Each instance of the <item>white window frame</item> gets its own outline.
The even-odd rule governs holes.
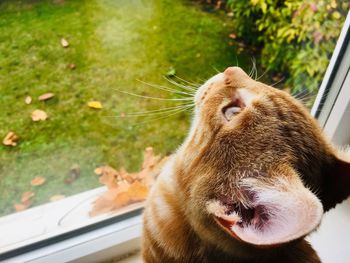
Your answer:
[[[0,227],[5,227],[8,233],[24,234],[19,230],[25,228],[36,229],[30,223],[35,221],[33,216],[41,211],[51,211],[36,219],[44,224],[46,228],[50,230],[51,235],[41,235],[8,246],[6,250],[0,250],[0,261],[13,262],[66,262],[70,261],[83,262],[95,262],[120,257],[139,249],[142,227],[142,203],[121,210],[116,214],[111,214],[95,218],[89,218],[86,213],[76,215],[75,219],[85,224],[76,225],[70,227],[62,228],[57,227],[57,222],[62,218],[62,214],[68,213],[76,206],[91,196],[95,196],[106,189],[101,187],[55,202],[36,207],[25,211],[0,218]],[[312,113],[319,121],[321,125],[335,143],[341,144],[348,143],[350,139],[350,75],[349,71],[350,65],[350,12],[349,12],[329,65],[312,109]],[[93,203],[89,200],[88,205]],[[1,239],[5,236],[1,234]]]
[[[350,143],[350,82],[350,11],[349,11],[328,67],[313,106],[311,112],[318,120],[324,130],[335,144],[342,145]]]

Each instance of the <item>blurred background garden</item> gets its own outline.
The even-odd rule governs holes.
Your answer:
[[[77,0],[1,0],[0,6],[0,135],[2,142],[0,149],[0,215],[6,214],[57,199],[100,186],[94,171],[96,167],[106,164],[116,168],[124,167],[135,172],[141,164],[143,150],[151,145],[157,154],[168,155],[181,143],[189,127],[191,112],[182,108],[189,100],[181,100],[191,90],[185,86],[198,86],[206,79],[229,66],[238,65],[270,84],[276,85],[306,99],[307,106],[311,104],[325,72],[350,5],[350,1],[326,1],[230,0],[225,1],[213,0],[93,0],[89,1]],[[152,96],[163,99],[148,99],[121,93],[120,90],[146,96]],[[24,192],[34,193],[25,206],[22,201]],[[170,82],[176,82],[185,87],[175,86]]]

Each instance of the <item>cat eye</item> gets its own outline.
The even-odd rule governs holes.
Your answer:
[[[222,109],[222,112],[226,120],[229,121],[236,115],[240,113],[244,107],[244,103],[240,99],[236,99],[234,100]]]
[[[230,121],[232,118],[234,116],[241,112],[241,108],[239,107],[226,107],[226,108],[223,113],[224,113],[224,115],[227,121]]]

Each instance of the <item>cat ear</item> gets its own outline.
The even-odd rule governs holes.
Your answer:
[[[321,198],[325,211],[329,210],[346,199],[350,196],[350,162],[343,160],[345,158],[336,158],[333,164],[327,170],[324,175],[323,179],[323,183],[321,187],[322,192],[321,193]]]
[[[254,216],[249,222],[245,222],[243,215],[240,222],[232,225],[231,230],[234,235],[241,240],[248,243],[260,246],[272,246],[286,243],[305,236],[314,230],[320,223],[323,212],[321,201],[307,188],[303,184],[298,174],[291,168],[283,168],[284,174],[274,175],[267,180],[261,180],[257,178],[251,178],[243,179],[242,187],[252,196],[252,206],[254,210]]]

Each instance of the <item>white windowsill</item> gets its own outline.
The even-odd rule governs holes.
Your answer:
[[[143,207],[143,203],[138,203],[122,208],[115,212],[91,218],[88,214],[96,197],[107,189],[105,187],[102,187],[85,192],[51,203],[46,204],[0,218],[0,232],[2,237],[0,240],[0,254],[4,253],[41,241],[60,235],[65,234],[83,227],[109,219]],[[104,253],[103,258],[107,255],[111,256],[117,256],[131,252],[139,248],[139,238],[141,234],[141,216],[139,215],[97,229],[83,234],[81,234],[48,246],[34,250],[7,260],[7,262],[58,262],[78,260],[86,256],[114,247],[113,253]],[[121,246],[119,250],[115,248],[117,245]]]

